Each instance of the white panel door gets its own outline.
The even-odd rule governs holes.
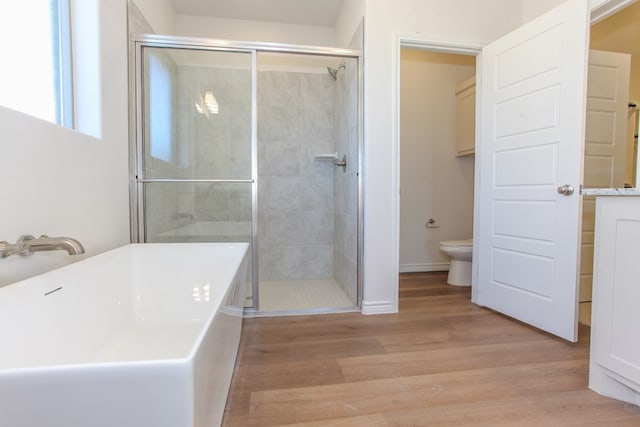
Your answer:
[[[585,150],[584,173],[583,183],[585,187],[598,188],[623,188],[626,169],[626,157],[628,141],[627,123],[628,98],[630,78],[630,54],[590,50],[588,66]],[[595,215],[595,197],[584,198],[582,212],[582,238],[579,300],[581,304],[581,322],[590,323],[590,306],[592,287]]]
[[[578,279],[581,199],[579,192],[582,176],[589,13],[584,0],[571,0],[487,46],[481,54],[480,136],[477,149],[479,166],[475,223],[475,302],[572,341],[577,340],[577,283]],[[570,185],[575,189],[572,194],[562,195],[556,190],[562,185]]]
[[[586,132],[584,178],[584,186],[595,188],[619,188],[624,186],[625,166],[625,156],[627,148],[627,136],[626,132],[630,73],[630,54],[592,50],[589,53],[586,118]]]

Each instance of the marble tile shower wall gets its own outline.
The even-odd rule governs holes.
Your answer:
[[[334,278],[356,303],[357,259],[357,70],[353,63],[338,74],[338,82],[334,81],[326,74],[262,71],[258,75],[258,103],[259,247],[261,280],[294,280]],[[177,83],[175,110],[175,162],[171,164],[153,159],[149,160],[154,177],[199,178],[249,178],[251,174],[251,134],[250,71],[178,66],[173,73]],[[200,224],[251,221],[251,191],[247,184],[155,184],[147,187],[148,225],[158,235],[178,229],[191,222]],[[213,90],[220,106],[219,114],[207,117],[197,113],[194,107],[194,98],[204,90]],[[347,156],[347,173],[329,162],[315,161],[314,155],[335,152]]]
[[[249,70],[180,66],[178,76],[179,97],[178,114],[178,145],[182,159],[187,159],[183,167],[183,177],[191,178],[238,179],[251,179],[251,75]],[[237,184],[195,184],[184,188],[180,195],[181,209],[194,215],[194,221],[200,223],[214,222],[219,223],[251,221],[251,189],[249,184]],[[195,99],[208,90],[212,91],[219,103],[219,113],[206,115],[198,113],[194,107]]]
[[[335,205],[334,221],[335,225],[334,234],[334,278],[356,306],[357,302],[357,231],[358,199],[357,195],[358,183],[358,95],[357,66],[355,61],[349,61],[334,83],[335,123],[334,127],[336,146],[339,156],[346,155],[347,163],[346,172],[341,168],[335,168],[334,175],[334,189]]]
[[[258,101],[259,251],[260,261],[259,270],[261,280],[283,280],[324,279],[333,277],[334,267],[334,166],[328,162],[314,161],[314,155],[334,152],[334,117],[333,82],[327,74],[262,71],[258,77]]]
[[[173,65],[172,79],[176,88],[174,98],[174,135],[173,142],[174,154],[172,163],[151,158],[147,160],[150,167],[147,172],[158,178],[192,178],[251,179],[251,75],[249,70],[245,70]],[[182,241],[226,241],[224,229],[228,228],[229,234],[238,235],[234,230],[238,228],[247,229],[242,225],[251,222],[251,184],[182,184],[152,184],[147,187],[147,229],[160,240],[165,236]],[[197,112],[194,101],[208,89],[213,92],[220,106],[218,114],[203,115]],[[199,223],[198,230],[206,230],[199,235],[184,235],[178,231],[190,223]],[[206,232],[207,224],[211,225],[211,232]]]

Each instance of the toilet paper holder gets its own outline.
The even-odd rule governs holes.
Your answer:
[[[426,228],[440,228],[440,226],[438,225],[436,225],[436,221],[432,218],[429,218],[429,219],[426,224]]]

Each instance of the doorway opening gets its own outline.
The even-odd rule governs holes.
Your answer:
[[[637,173],[637,104],[634,100],[640,99],[640,49],[635,41],[640,37],[640,3],[636,3],[591,26],[588,77],[584,175],[583,183],[586,188],[611,188],[636,187]],[[591,325],[591,313],[595,217],[595,197],[584,197],[583,201],[579,309],[579,322]]]
[[[398,42],[399,50],[400,51],[402,47],[411,47],[442,52],[455,53],[459,53],[460,46],[456,45],[452,45],[432,44],[428,41],[422,41],[416,40],[406,41],[401,38]],[[603,6],[592,15],[601,17],[606,13],[613,13],[614,6]],[[400,137],[401,133],[400,129],[401,123],[401,118],[397,117],[396,127],[397,131],[397,143],[400,144]],[[476,299],[477,293],[474,288],[472,291],[472,299]],[[400,183],[400,174],[402,170],[398,165],[398,180]],[[478,182],[478,170],[476,167],[475,176],[475,181]],[[400,210],[401,202],[398,198],[399,219],[401,214]],[[399,237],[398,248],[398,252],[400,255],[400,237]],[[401,72],[397,72],[397,80],[399,81]],[[398,237],[400,234],[400,224],[398,224]],[[476,55],[480,50],[480,47],[475,52]],[[469,50],[466,46],[462,49]],[[398,110],[400,106],[400,102],[398,102]],[[605,7],[609,10],[604,11]],[[401,92],[398,88],[398,94]],[[401,144],[398,149],[401,150]],[[402,196],[404,196],[404,187]],[[401,62],[399,58],[397,62]],[[397,56],[400,57],[400,52]]]
[[[471,239],[473,234],[474,155],[475,141],[475,86],[476,60],[475,56],[439,52],[403,47],[400,54],[400,202],[399,269],[401,273],[443,271],[449,270],[449,258],[440,249],[440,242]]]

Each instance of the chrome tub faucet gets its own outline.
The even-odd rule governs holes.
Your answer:
[[[16,243],[12,244],[5,241],[0,241],[0,258],[4,258],[16,254],[24,256],[30,255],[34,252],[43,251],[62,250],[66,250],[69,255],[76,255],[85,253],[83,245],[75,239],[67,237],[51,237],[43,235],[38,238],[30,235],[24,235],[19,238]]]

